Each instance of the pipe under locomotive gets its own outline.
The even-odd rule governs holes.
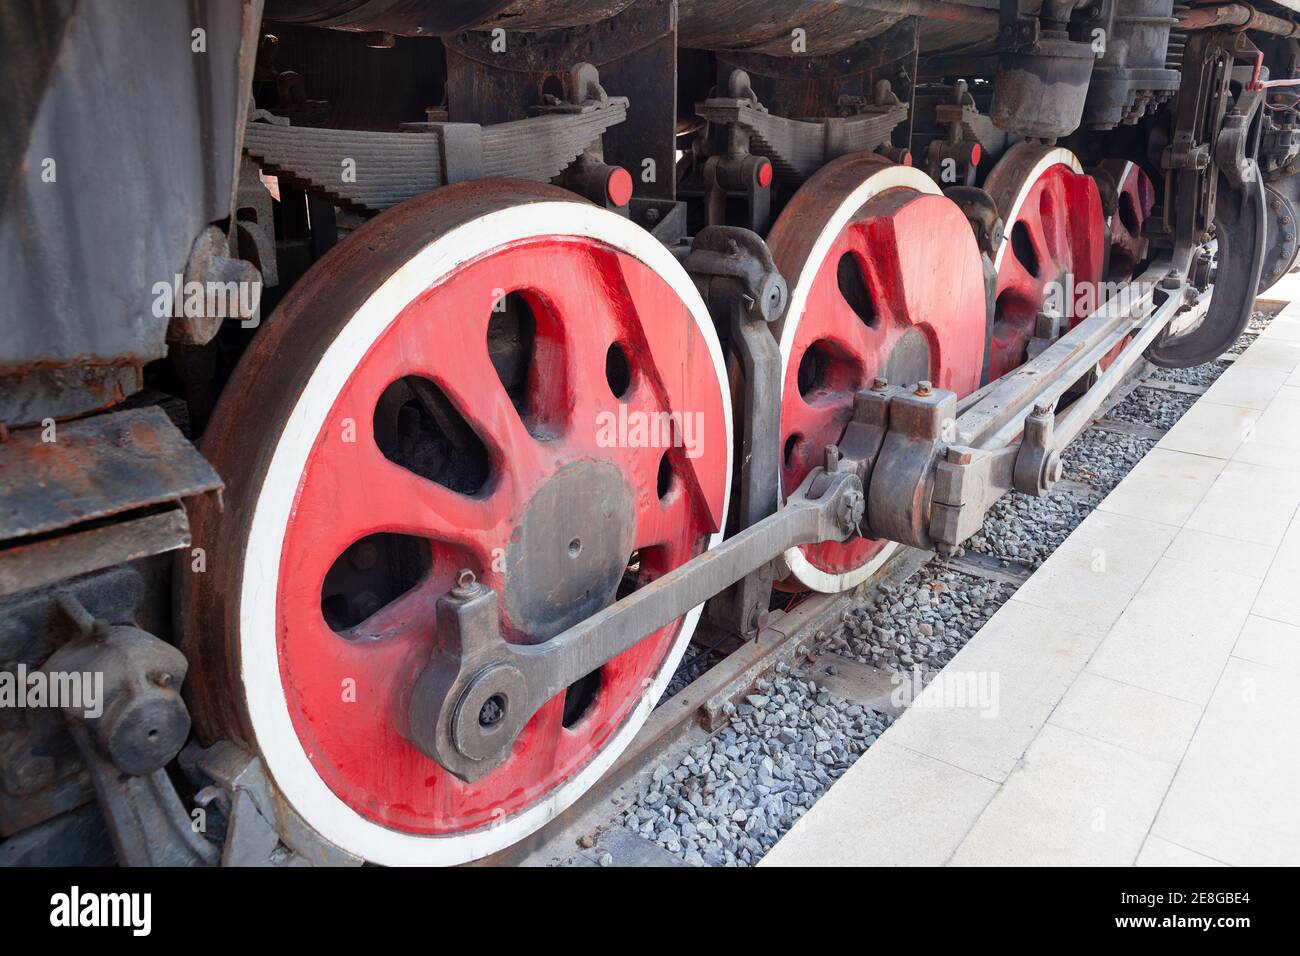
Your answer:
[[[4,0],[0,49],[7,176],[0,216],[5,335],[0,340],[0,671],[0,858],[6,862],[202,865],[461,863],[490,856],[544,827],[598,781],[642,726],[700,623],[751,639],[792,592],[842,592],[868,583],[900,545],[951,554],[1005,492],[1045,494],[1061,479],[1060,452],[1139,359],[1175,368],[1211,361],[1241,334],[1255,296],[1296,262],[1300,2],[1176,3],[1171,0],[266,0],[83,4]],[[69,689],[84,674],[99,697],[20,707],[33,687]]]

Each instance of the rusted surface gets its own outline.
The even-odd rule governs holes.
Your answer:
[[[614,16],[633,5],[635,0],[542,0],[513,0],[510,4],[481,24],[478,29],[500,27],[510,30],[529,30],[559,28],[583,25]]]
[[[86,522],[220,488],[220,478],[158,407],[129,410],[60,425],[14,432],[0,450],[0,539],[12,539],[47,533]]]
[[[844,51],[880,34],[907,16],[924,20],[926,47],[936,49],[993,36],[999,18],[994,0],[972,0],[962,3],[945,0],[819,0],[680,0],[678,22],[682,47],[742,51],[800,58]],[[463,30],[483,34],[497,28],[518,32],[579,28],[609,20],[638,6],[633,0],[407,0],[382,6],[363,0],[268,0],[267,20],[353,31],[382,31],[411,37],[455,34]],[[795,48],[795,30],[803,31]]]
[[[682,46],[708,49],[737,50],[782,56],[801,55],[820,55],[846,49],[883,32],[900,19],[901,15],[855,9],[847,4],[823,2],[785,2],[781,0],[682,0],[679,4],[679,35]]]
[[[49,538],[44,536],[28,544],[0,550],[0,596],[8,595],[141,558],[185,547],[191,541],[184,509],[178,506],[162,512]]]
[[[1258,11],[1246,4],[1230,3],[1216,6],[1201,6],[1177,12],[1178,27],[1187,30],[1204,30],[1229,28],[1241,30],[1255,30],[1285,37],[1300,36],[1300,25],[1289,20]]]
[[[16,429],[48,419],[62,419],[84,414],[87,410],[108,408],[121,402],[141,388],[143,380],[143,363],[126,357],[118,364],[70,364],[45,367],[40,363],[12,374],[0,374],[0,394],[5,395],[0,410],[0,418],[5,429]]]
[[[624,59],[672,32],[676,23],[672,3],[667,0],[642,0],[634,6],[621,5],[619,10],[610,10],[606,17],[571,23],[532,26],[528,34],[513,35],[506,41],[509,57],[503,57],[495,45],[498,41],[491,32],[478,29],[443,39],[444,46],[492,71],[554,75],[566,96],[572,97],[568,73],[577,61],[587,61],[601,68],[611,61]],[[516,20],[501,19],[501,26],[513,31],[522,29]],[[623,94],[623,89],[609,85],[606,78],[605,85],[611,94]],[[514,104],[518,110],[529,104]]]
[[[360,32],[383,32],[403,36],[434,36],[452,32],[482,21],[508,5],[511,0],[392,0],[378,3],[373,0],[267,0],[264,17],[269,21]]]

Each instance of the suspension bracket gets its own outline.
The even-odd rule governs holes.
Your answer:
[[[786,283],[776,268],[770,251],[758,234],[736,227],[708,226],[697,235],[684,264],[699,289],[744,376],[738,411],[741,424],[739,447],[740,476],[737,512],[740,528],[748,527],[776,512],[780,493],[780,443],[781,355],[768,325],[783,315],[789,294]],[[766,623],[774,570],[770,563],[762,565],[707,603],[711,622],[746,639],[755,638]]]

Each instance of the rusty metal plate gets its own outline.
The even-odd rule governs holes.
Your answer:
[[[46,533],[86,522],[222,488],[221,478],[159,408],[153,407],[124,411],[44,428],[38,427],[13,433],[8,441],[0,445],[0,541]]]

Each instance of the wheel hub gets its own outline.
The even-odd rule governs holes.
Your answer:
[[[624,574],[633,545],[635,511],[631,492],[621,471],[608,461],[586,460],[565,465],[532,495],[510,539],[505,558],[503,601],[509,623],[530,642],[549,639],[611,603]]]
[[[923,332],[915,328],[908,328],[893,345],[886,358],[882,372],[883,377],[890,383],[905,386],[911,386],[922,380],[927,380],[932,373],[933,363],[929,340]]]

